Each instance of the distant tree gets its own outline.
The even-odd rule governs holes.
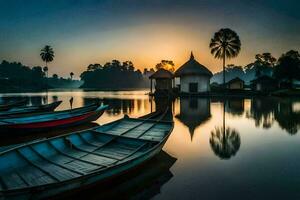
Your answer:
[[[130,61],[121,62],[117,60],[113,60],[110,62],[105,63],[103,67],[91,70],[95,68],[91,66],[86,69],[88,70],[81,73],[80,78],[84,81],[83,88],[90,88],[109,89],[132,88],[137,88],[141,87],[148,86],[149,79],[144,77],[140,70],[136,70],[132,62]]]
[[[46,77],[47,75],[46,83],[47,99],[48,102],[48,63],[53,61],[54,57],[54,53],[53,49],[50,45],[46,45],[42,50],[41,48],[41,52],[40,54],[41,58],[46,64],[45,68],[44,68],[46,71]]]
[[[70,74],[71,81],[73,79],[74,73],[72,71]]]
[[[259,77],[263,75],[271,75],[271,73],[275,64],[276,64],[277,59],[270,54],[272,53],[265,53],[261,54],[257,54],[255,57],[256,60],[255,61],[253,64],[255,68],[255,73],[256,77]]]
[[[145,75],[149,72],[147,68],[144,68],[143,73],[143,75]]]
[[[126,61],[124,62],[123,63],[123,67],[121,68],[125,68],[123,69],[130,71],[134,71],[134,66],[132,62],[130,61]]]
[[[243,71],[243,67],[242,66],[238,66],[233,64],[228,64],[226,68],[225,69],[226,71],[235,70],[239,71]]]
[[[222,59],[223,59],[223,83],[225,86],[225,62],[226,58],[230,59],[231,58],[237,57],[241,49],[241,42],[236,32],[230,29],[226,28],[225,29],[221,29],[217,32],[214,35],[210,42],[209,46],[211,50],[211,54],[213,54],[215,58]]]
[[[48,63],[53,61],[54,57],[54,52],[52,47],[48,45],[47,45],[42,49],[41,50],[41,54],[40,52],[41,59],[46,63],[47,71],[48,69]]]
[[[155,70],[158,70],[162,68],[163,69],[169,70],[169,71],[173,72],[175,71],[175,67],[174,67],[175,65],[173,61],[169,60],[161,60],[161,62],[157,64],[156,64],[155,68],[157,69]]]
[[[54,79],[58,79],[58,75],[57,74],[53,74],[52,78]]]
[[[275,67],[274,72],[274,76],[279,80],[286,80],[290,82],[288,83],[292,83],[293,79],[295,79],[300,80],[300,56],[299,52],[294,50],[291,50],[281,56],[278,60],[278,64]]]
[[[102,68],[102,66],[100,64],[96,63],[97,64],[92,64],[88,65],[87,70],[88,71],[94,71]]]

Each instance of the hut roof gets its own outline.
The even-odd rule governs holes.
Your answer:
[[[234,78],[227,82],[227,84],[233,83],[236,82],[244,82],[244,80],[243,80],[238,77]]]
[[[189,60],[178,69],[176,70],[175,75],[177,77],[183,76],[186,75],[206,75],[210,77],[213,75],[211,71],[209,70],[203,65],[196,61],[194,57],[192,52],[191,51],[191,55]]]
[[[173,73],[165,69],[163,69],[161,68],[150,76],[149,75],[149,79],[173,79],[174,76]]]

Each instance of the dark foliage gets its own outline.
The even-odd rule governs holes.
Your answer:
[[[291,50],[281,56],[278,60],[278,65],[275,66],[274,72],[274,76],[279,80],[285,80],[290,82],[291,83],[293,79],[299,80],[300,78],[300,55],[298,51]]]
[[[258,77],[266,75],[270,76],[272,75],[273,67],[275,66],[276,62],[276,58],[271,55],[271,53],[265,53],[261,54],[257,54],[255,57],[256,60],[255,61],[253,64],[255,68],[255,76]]]
[[[6,61],[2,61],[0,65],[0,79],[2,83],[0,87],[1,87],[0,90],[4,91],[15,90],[21,90],[25,89],[34,90],[39,90],[45,88],[45,74],[41,66],[36,66],[31,68],[27,66],[22,65],[21,63],[13,62],[11,63]]]
[[[173,61],[169,60],[161,60],[161,62],[157,64],[156,64],[155,68],[157,69],[155,70],[158,70],[162,68],[163,69],[165,69],[169,71],[174,72],[175,70],[175,65]]]
[[[80,76],[84,83],[80,88],[92,88],[105,90],[116,89],[125,89],[140,88],[144,88],[149,87],[149,81],[147,77],[143,76],[140,70],[135,70],[132,61],[127,61],[122,63],[116,59],[111,62],[107,63],[103,66],[99,64],[92,64],[88,66],[86,71],[83,72]]]

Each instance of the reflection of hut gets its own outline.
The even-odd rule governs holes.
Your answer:
[[[174,77],[172,73],[170,71],[163,69],[159,69],[159,70],[152,74],[149,78],[151,82],[151,87],[150,89],[152,94],[152,80],[155,79],[155,91],[158,92],[170,92],[172,89],[172,82]]]
[[[181,98],[180,101],[180,114],[175,117],[179,119],[179,120],[189,128],[189,131],[191,135],[191,139],[193,138],[194,130],[202,123],[206,121],[211,117],[210,108],[210,100],[205,98]]]
[[[210,79],[212,76],[212,72],[195,60],[193,55],[191,52],[191,56],[189,60],[184,64],[175,72],[175,76],[180,78],[180,92],[185,93],[197,93],[206,92],[210,91]]]
[[[227,101],[227,105],[226,110],[227,112],[232,114],[235,115],[242,115],[244,111],[244,99],[231,99]]]
[[[244,89],[244,81],[238,77],[235,78],[231,80],[226,83],[226,87],[227,89],[236,90],[240,90]]]
[[[267,76],[262,76],[254,80],[252,80],[252,88],[257,91],[272,91],[277,89],[278,84],[276,80],[271,77]]]

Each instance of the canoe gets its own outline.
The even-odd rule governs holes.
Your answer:
[[[173,128],[173,121],[163,120],[164,114],[154,119],[138,119],[126,117],[105,125],[79,132],[72,133],[57,137],[51,138],[17,147],[4,152],[0,153],[0,195],[4,199],[38,199],[51,197],[82,188],[117,177],[138,167],[159,153],[167,140]]]
[[[6,111],[13,108],[25,105],[26,103],[26,99],[22,99],[22,100],[11,102],[9,102],[5,104],[0,104],[0,111]]]
[[[75,199],[103,199],[107,200],[120,199],[151,199],[160,193],[163,186],[165,184],[173,178],[173,175],[170,169],[175,163],[177,159],[168,154],[163,150],[159,153],[152,159],[140,166],[132,173],[127,173],[104,183],[95,184],[91,187],[78,191],[78,192],[73,190],[69,192],[59,196],[53,199],[61,199],[68,200]]]
[[[0,136],[4,136],[16,134],[26,134],[30,132],[48,131],[52,129],[63,128],[69,127],[97,120],[104,112],[108,107],[107,105],[101,106],[94,104],[89,106],[69,110],[38,114],[32,114],[28,116],[13,117],[9,118],[4,118],[0,119]]]
[[[22,115],[26,115],[34,113],[48,112],[53,111],[63,102],[61,101],[58,101],[48,104],[33,106],[24,106],[13,108],[7,111],[1,111],[0,114],[0,118],[14,117]]]

